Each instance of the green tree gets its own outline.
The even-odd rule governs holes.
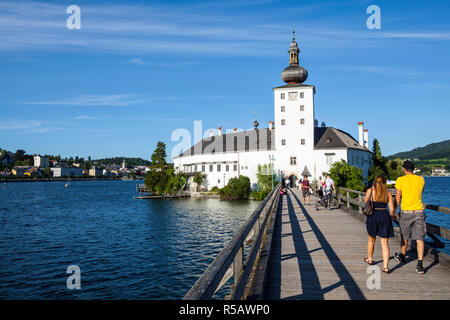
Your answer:
[[[257,175],[258,185],[259,189],[264,190],[271,190],[272,188],[272,180],[275,184],[276,178],[276,176],[273,171],[273,165],[269,164],[264,164],[263,166],[259,164],[258,163]]]
[[[363,181],[362,170],[358,168],[351,166],[343,160],[332,164],[330,170],[330,174],[334,182],[337,187],[342,187],[354,190],[361,191],[365,190],[365,185]]]
[[[242,176],[231,178],[228,183],[225,187],[219,190],[220,198],[224,200],[235,200],[248,199],[250,194],[251,188],[250,180],[248,177],[240,175]]]
[[[26,151],[21,149],[18,149],[15,154],[14,156],[14,160],[17,161],[21,161],[25,160],[25,157]]]
[[[166,157],[166,152],[165,150],[166,146],[163,142],[159,141],[156,148],[151,157],[151,162],[152,160],[151,166],[152,168],[164,170],[167,166]]]
[[[403,170],[402,166],[403,162],[402,159],[398,158],[390,160],[387,160],[385,164],[388,171],[388,175],[389,179],[394,180],[403,175]]]
[[[194,181],[197,185],[197,190],[198,192],[199,188],[204,181],[206,176],[206,175],[203,174],[198,172],[199,173],[196,173],[193,179],[193,183]]]
[[[151,157],[152,162],[150,171],[148,172],[144,182],[146,186],[149,190],[158,194],[165,192],[171,175],[173,175],[173,169],[170,169],[170,172],[168,172],[168,167],[165,158],[166,156],[165,145],[163,142],[159,141],[156,148]]]
[[[373,182],[376,178],[376,177],[381,175],[387,177],[389,177],[388,170],[385,163],[385,160],[382,155],[381,150],[379,143],[377,139],[373,139],[373,146],[372,150],[373,154],[372,159],[372,165],[369,171],[368,181]]]
[[[169,194],[173,194],[175,192],[181,192],[182,189],[186,183],[187,178],[185,173],[181,172],[175,173],[174,169],[169,169],[168,172],[169,178],[168,182],[166,186],[165,192]]]
[[[43,171],[43,177],[48,178],[50,178],[52,176],[51,171],[51,169],[47,167],[48,168],[44,168]]]

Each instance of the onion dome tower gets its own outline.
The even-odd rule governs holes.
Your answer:
[[[288,84],[298,84],[302,83],[306,80],[308,75],[307,70],[299,66],[298,55],[300,51],[297,44],[295,40],[295,30],[292,30],[293,38],[288,51],[290,58],[289,63],[290,65],[283,70],[281,74],[282,80]]]

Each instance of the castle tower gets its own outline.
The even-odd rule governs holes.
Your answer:
[[[314,148],[314,101],[315,87],[311,85],[303,84],[308,75],[307,71],[303,67],[299,66],[299,49],[295,37],[295,31],[293,31],[293,37],[288,51],[289,55],[289,66],[284,69],[281,74],[281,79],[288,84],[279,87],[273,88],[274,96],[274,110],[276,134],[275,136],[276,160],[277,169],[281,171],[282,175],[286,177],[295,174],[296,178],[300,178],[301,174],[306,166],[308,171],[314,174],[314,158],[313,154]]]

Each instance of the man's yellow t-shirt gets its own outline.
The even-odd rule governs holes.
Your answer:
[[[395,188],[401,191],[401,210],[423,210],[424,208],[422,201],[422,193],[424,188],[425,182],[423,177],[415,175],[404,175],[406,176],[399,177],[396,181]]]

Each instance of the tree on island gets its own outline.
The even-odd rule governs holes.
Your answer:
[[[175,173],[175,171],[173,168],[169,168],[168,171],[169,178],[166,186],[165,191],[168,194],[172,194],[175,192],[181,192],[184,187],[186,183],[187,178],[185,173],[181,172]]]
[[[146,187],[152,192],[159,194],[168,193],[166,194],[171,194],[175,191],[180,191],[184,186],[186,182],[186,176],[183,172],[175,173],[175,170],[167,164],[166,159],[166,146],[163,142],[159,141],[156,148],[151,157],[151,168],[148,172],[144,180]]]
[[[389,173],[387,168],[386,165],[384,157],[382,156],[381,149],[379,143],[377,139],[373,139],[373,144],[372,153],[373,151],[372,160],[372,165],[370,169],[369,168],[369,173],[368,178],[369,184],[375,180],[379,175],[383,176],[387,178],[389,177]]]
[[[152,162],[150,171],[148,172],[144,182],[146,186],[149,190],[158,194],[162,194],[166,189],[169,178],[167,171],[167,164],[165,158],[166,156],[165,145],[163,142],[159,141],[156,148],[151,157]]]

